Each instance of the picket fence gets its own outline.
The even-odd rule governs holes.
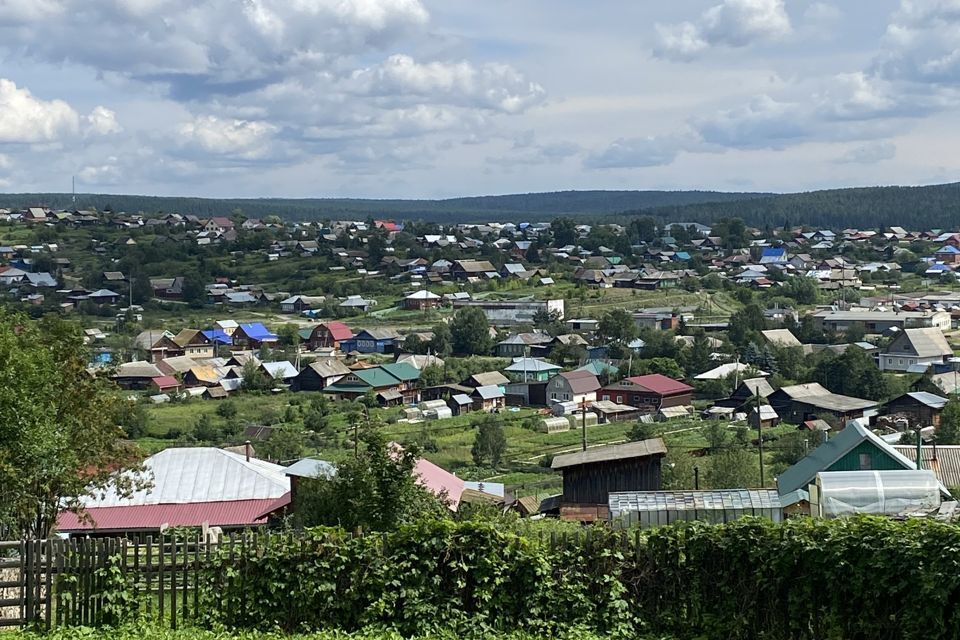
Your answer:
[[[57,626],[97,626],[111,622],[111,581],[119,578],[132,587],[133,602],[147,615],[172,628],[199,616],[201,573],[213,553],[222,550],[240,562],[248,545],[260,546],[260,537],[256,532],[223,536],[219,541],[206,541],[197,536],[192,539],[153,538],[149,536],[142,539],[106,538],[61,539],[0,542],[0,627],[47,629]]]

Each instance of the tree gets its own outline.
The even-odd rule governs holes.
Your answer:
[[[758,332],[767,329],[766,320],[763,314],[763,310],[755,303],[750,303],[730,317],[728,335],[730,339],[735,345],[743,346],[752,341],[761,342],[761,339],[757,336]]]
[[[815,380],[834,393],[876,400],[884,400],[889,394],[889,385],[869,354],[857,347],[850,347],[838,356],[821,360],[814,369],[813,374]]]
[[[728,448],[709,456],[709,464],[705,476],[706,485],[714,489],[748,488],[758,486],[758,469],[757,458],[745,449],[735,448]]]
[[[452,351],[452,333],[449,325],[443,323],[439,323],[432,328],[433,337],[428,342],[428,347],[431,352],[439,357],[447,357]]]
[[[671,358],[658,357],[646,360],[642,360],[635,363],[634,368],[638,374],[651,374],[655,373],[676,379],[683,379],[683,371],[678,363]]]
[[[936,430],[936,440],[938,444],[960,444],[960,401],[955,397],[948,400],[940,416],[940,423]]]
[[[417,460],[416,451],[411,448],[404,449],[388,445],[376,431],[364,431],[361,437],[362,446],[356,458],[349,457],[337,465],[336,473],[332,477],[304,478],[299,484],[294,509],[296,526],[339,526],[349,530],[360,528],[377,531],[391,531],[428,514],[445,515],[445,496],[436,496],[418,482],[414,470]]]
[[[489,334],[490,326],[484,311],[476,307],[464,307],[457,311],[451,324],[450,332],[453,352],[462,355],[487,355],[493,346],[493,341]]]
[[[232,419],[237,416],[238,411],[235,403],[231,400],[223,400],[218,406],[216,411],[218,415],[228,420]]]
[[[201,413],[195,424],[194,431],[194,435],[197,440],[204,442],[214,442],[220,439],[221,435],[221,431],[214,425],[209,413]]]
[[[127,403],[108,378],[91,376],[87,371],[87,358],[80,327],[53,316],[34,322],[23,315],[0,310],[0,487],[0,524],[16,537],[43,538],[50,536],[60,510],[78,510],[84,497],[113,486],[122,496],[145,484],[133,474],[116,475],[117,468],[137,469],[138,450],[125,437],[119,421]]]
[[[242,377],[242,388],[246,391],[256,392],[269,390],[272,386],[271,381],[268,377],[260,368],[255,360],[251,359],[244,363],[241,373]]]
[[[654,423],[646,423],[639,420],[638,419],[626,434],[629,441],[639,441],[646,440],[658,437],[660,434],[660,429]]]
[[[597,331],[598,336],[615,344],[621,345],[625,345],[637,337],[638,331],[636,324],[630,312],[624,309],[614,309],[604,314],[599,320]]]
[[[712,420],[701,428],[701,433],[708,444],[708,448],[712,451],[717,451],[726,447],[729,442],[729,433],[724,424],[716,420]]]
[[[132,297],[135,304],[143,305],[153,297],[153,289],[148,276],[146,272],[141,270],[134,276],[130,285],[132,288]]]
[[[411,333],[403,340],[403,350],[406,352],[416,354],[423,354],[427,352],[428,343],[423,340],[417,333]]]
[[[710,369],[712,365],[710,342],[702,331],[695,334],[692,344],[682,352],[681,357],[684,369],[688,376],[694,376]]]
[[[289,429],[273,429],[268,438],[257,446],[260,457],[281,462],[290,463],[303,457],[306,447],[306,439],[300,431]]]
[[[577,240],[576,224],[571,218],[565,217],[561,217],[553,220],[550,227],[553,238],[553,242],[554,246],[559,247],[576,244]]]
[[[562,335],[566,330],[561,315],[558,311],[548,311],[545,309],[538,309],[533,315],[532,320],[534,327],[552,336]]]
[[[490,414],[483,417],[477,424],[478,428],[471,451],[474,462],[479,466],[487,462],[494,467],[498,465],[507,445],[502,419],[498,416]]]

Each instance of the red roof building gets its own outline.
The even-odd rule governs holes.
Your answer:
[[[694,388],[682,382],[660,374],[649,374],[630,377],[602,388],[599,393],[600,399],[633,406],[638,408],[647,413],[654,413],[663,408],[678,406],[686,406],[692,404]]]
[[[184,447],[164,450],[146,459],[138,476],[150,483],[148,487],[129,494],[112,489],[83,498],[83,511],[79,514],[65,512],[60,515],[57,528],[60,533],[73,534],[139,532],[157,532],[166,527],[200,527],[204,524],[225,528],[245,528],[263,525],[266,521],[262,514],[279,498],[290,490],[290,482],[283,472],[283,467],[243,455],[211,447]]]
[[[347,325],[337,320],[318,324],[314,329],[306,343],[306,347],[312,350],[325,347],[339,348],[341,342],[349,340],[354,336],[354,332]]]
[[[151,382],[152,387],[160,393],[164,393],[170,391],[179,391],[182,385],[174,376],[160,376],[152,379]]]

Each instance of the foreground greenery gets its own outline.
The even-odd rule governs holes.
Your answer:
[[[404,640],[402,635],[395,631],[371,629],[353,633],[334,631],[319,632],[305,635],[290,635],[277,632],[258,632],[254,631],[236,632],[214,631],[197,628],[188,628],[176,630],[158,625],[138,624],[114,628],[94,629],[83,627],[56,629],[47,634],[25,633],[13,633],[3,637],[12,640]],[[496,634],[479,631],[475,634],[447,631],[422,636],[416,640],[536,640],[540,637],[523,633]],[[599,640],[599,636],[580,630],[553,637],[562,640]]]
[[[639,531],[622,531],[611,527],[579,528],[568,523],[479,516],[467,521],[424,520],[381,534],[356,535],[337,529],[311,529],[289,537],[284,533],[243,545],[238,554],[225,549],[202,561],[199,624],[205,628],[300,633],[336,630],[352,633],[385,628],[407,637],[522,633],[546,637],[591,633],[620,638],[653,637],[748,639],[954,638],[960,626],[960,560],[954,550],[960,546],[960,527],[928,520],[895,521],[874,516],[834,520],[794,519],[781,524],[751,517],[723,525],[689,523]],[[131,575],[114,571],[104,596],[103,622],[136,621],[144,610]]]

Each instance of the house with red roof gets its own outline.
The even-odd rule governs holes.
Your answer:
[[[661,374],[650,374],[638,376],[632,376],[601,388],[599,394],[600,400],[607,400],[640,408],[645,413],[655,413],[663,408],[679,406],[687,406],[692,404],[694,388],[689,385]]]
[[[315,350],[321,348],[331,348],[340,349],[340,343],[349,340],[354,337],[354,331],[342,322],[336,321],[330,321],[316,325],[316,326],[305,341],[305,345],[308,350]]]
[[[151,379],[151,385],[158,393],[179,392],[182,386],[179,380],[173,376],[161,376]]]
[[[132,474],[144,488],[130,493],[114,488],[81,498],[83,508],[80,513],[66,512],[59,515],[57,529],[64,534],[157,533],[166,528],[213,526],[235,530],[265,525],[267,521],[263,514],[276,500],[290,492],[290,482],[283,467],[250,457],[250,451],[241,454],[210,447],[168,448],[146,459],[141,470],[118,473]]]

